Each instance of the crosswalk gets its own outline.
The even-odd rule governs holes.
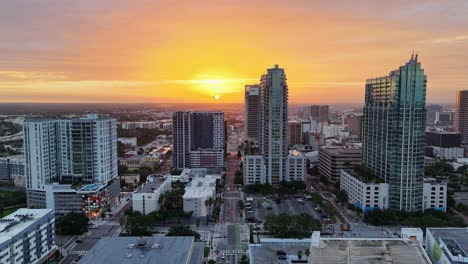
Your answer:
[[[226,254],[242,254],[245,252],[242,250],[221,250],[221,253]]]
[[[84,255],[88,252],[85,250],[80,250],[76,251],[72,251],[68,252],[69,254],[78,255]]]

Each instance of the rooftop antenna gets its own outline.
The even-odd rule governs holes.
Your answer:
[[[417,62],[418,58],[418,52],[416,52],[415,58],[415,62]]]

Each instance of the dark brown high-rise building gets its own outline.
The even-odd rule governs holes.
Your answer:
[[[301,122],[295,121],[289,121],[288,124],[288,142],[289,146],[291,146],[298,145],[302,143],[302,126]]]
[[[353,135],[357,136],[360,141],[362,134],[362,115],[360,114],[353,114],[348,116],[347,115],[344,119],[344,122],[347,128],[351,135]]]
[[[310,108],[310,115],[312,119],[313,120],[317,122],[328,122],[329,108],[329,106],[327,105],[311,105]]]
[[[460,91],[457,91],[456,98],[456,127],[459,132],[460,132],[461,136],[461,144],[465,146],[465,150],[467,145],[468,147],[468,90],[464,90]]]
[[[253,140],[257,140],[259,131],[259,113],[260,109],[259,108],[259,85],[255,84],[256,85],[245,85],[245,130],[246,138]]]

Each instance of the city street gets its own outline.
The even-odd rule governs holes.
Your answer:
[[[67,264],[72,263],[77,260],[88,251],[103,237],[116,236],[120,234],[121,230],[119,222],[120,217],[124,211],[131,207],[131,202],[123,200],[125,201],[117,210],[110,219],[99,224],[98,224],[96,229],[91,229],[86,233],[80,236],[80,242],[77,242],[78,237],[76,236],[72,237],[62,245],[59,244],[57,245],[64,256],[66,251],[66,257],[59,263]]]

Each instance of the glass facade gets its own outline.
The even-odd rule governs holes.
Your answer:
[[[384,179],[389,185],[389,208],[407,211],[422,211],[425,135],[426,111],[425,107],[426,99],[426,76],[416,56],[403,66],[392,72],[388,76],[370,79],[366,81],[366,90],[363,120],[363,163],[368,167],[378,176]]]
[[[267,73],[261,77],[260,88],[260,126],[258,138],[259,138],[259,148],[261,153],[265,158],[265,162],[267,177],[267,181],[274,184],[278,183],[282,180],[286,180],[286,174],[287,168],[286,164],[288,153],[287,135],[288,99],[288,89],[284,69],[280,68],[276,65],[275,68],[268,69]]]

